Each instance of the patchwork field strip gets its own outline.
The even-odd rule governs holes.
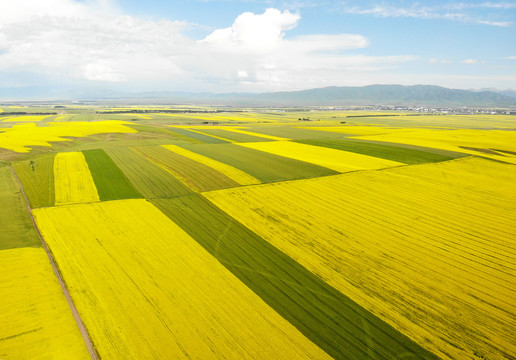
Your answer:
[[[220,128],[214,129],[203,127],[205,128],[199,129],[195,129],[195,130],[207,135],[211,136],[231,142],[259,142],[271,140],[262,136],[254,135],[248,132],[235,130],[225,129]],[[194,129],[190,128],[188,129],[192,131]]]
[[[227,128],[226,131],[228,131],[241,134],[248,135],[255,137],[260,137],[266,139],[278,141],[284,141],[289,140],[291,139],[287,138],[275,136],[263,134],[258,133],[246,130],[230,128]]]
[[[135,200],[123,200],[35,209],[33,213],[37,223],[58,264],[72,296],[101,358],[111,359],[144,358],[226,358],[243,359],[248,358],[323,359],[329,357],[287,321],[281,317],[178,226],[145,199]]]
[[[210,167],[220,172],[235,181],[241,185],[247,185],[258,184],[261,182],[259,180],[234,167],[228,165],[210,158],[185,149],[179,146],[175,145],[163,145],[164,148],[178,154],[186,157]]]
[[[325,139],[330,138],[342,138],[342,134],[336,133],[329,133],[331,132],[313,130],[313,128],[301,128],[289,126],[275,126],[253,126],[250,130],[256,133],[284,138],[292,139],[297,140],[304,139],[321,138]]]
[[[352,152],[364,155],[395,161],[406,164],[417,164],[431,162],[437,162],[451,160],[453,157],[420,150],[414,149],[379,143],[369,142],[352,139],[309,139],[305,140],[298,140],[295,142],[311,145],[331,148],[339,150]]]
[[[453,358],[487,357],[493,360],[516,357],[516,344],[511,340],[516,332],[516,242],[516,191],[514,187],[515,166],[477,158],[464,158],[452,161],[377,171],[363,172],[323,178],[222,190],[202,194],[227,213],[343,293],[440,357]]]
[[[306,162],[284,157],[234,144],[182,144],[181,147],[229,165],[238,169],[250,175],[264,183],[270,182],[299,179],[316,177],[337,174],[336,171],[320,166]]]
[[[194,195],[173,199],[154,199],[153,203],[183,229],[221,263],[275,310],[331,356],[337,359],[357,359],[400,358],[407,357],[433,360],[434,356],[330,286],[320,278],[309,271],[199,195]]]
[[[56,205],[60,205],[76,203],[93,202],[100,200],[95,183],[90,172],[88,165],[82,152],[66,152],[64,153],[59,153],[55,156],[54,163],[54,173],[55,201]]]
[[[392,167],[402,165],[402,163],[347,151],[343,151],[329,148],[288,141],[277,141],[273,142],[251,143],[238,143],[237,145],[247,147],[285,157],[307,162],[321,166],[340,172],[347,172],[351,171]]]
[[[92,150],[83,151],[84,156],[87,163],[96,187],[100,200],[104,201],[109,200],[127,199],[134,198],[143,198],[132,185],[124,174],[107,154],[103,149],[96,149]]]
[[[161,167],[173,175],[191,189],[196,192],[240,186],[239,183],[222,173],[213,168],[184,156],[168,150],[160,146],[142,146],[133,148],[139,152],[151,162]]]
[[[436,129],[400,129],[385,134],[365,136],[360,136],[359,139],[390,142],[424,146],[433,148],[478,155],[516,164],[516,135],[515,131],[493,130],[459,129],[438,130]],[[498,150],[507,151],[507,152],[500,154]]]
[[[1,231],[0,244],[0,251],[13,248],[34,247],[40,247],[41,244],[33,227],[23,195],[10,168],[8,167],[0,167],[0,201],[0,227]],[[8,276],[9,272],[4,274]]]
[[[2,272],[0,279],[0,309],[0,359],[32,359],[69,358],[86,359],[90,358],[84,341],[50,263],[49,258],[34,226],[29,212],[28,201],[13,168],[0,167],[0,183],[3,185],[0,190],[0,225],[2,232],[0,239],[0,261]]]
[[[219,138],[216,138],[199,132],[176,127],[171,127],[172,131],[178,134],[189,137],[193,140],[195,140],[200,143],[206,143],[210,144],[221,143],[226,143],[230,142]]]
[[[146,198],[175,197],[193,193],[193,191],[166,170],[155,164],[147,160],[143,155],[128,147],[120,147],[118,148],[110,148],[106,150],[109,155],[124,173],[135,188]]]

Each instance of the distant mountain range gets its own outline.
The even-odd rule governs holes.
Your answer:
[[[203,93],[167,92],[121,93],[105,91],[100,92],[72,91],[62,94],[55,92],[47,92],[55,100],[95,100],[105,102],[119,102],[167,104],[211,104],[241,106],[335,106],[389,105],[457,107],[461,106],[482,107],[503,107],[516,108],[516,91],[510,90],[483,89],[479,90],[461,90],[429,85],[415,85],[411,86],[395,85],[370,85],[361,87],[329,87],[298,91],[293,91],[262,93],[227,93],[223,94]],[[24,92],[19,89],[18,93],[10,92],[5,89],[0,89],[0,99],[17,99],[24,98],[23,93],[27,94],[25,99],[45,99],[34,90]]]
[[[478,91],[483,91],[492,92],[507,96],[516,98],[516,90],[508,89],[502,90],[494,88],[484,88],[482,89],[473,89],[470,91],[480,92]]]

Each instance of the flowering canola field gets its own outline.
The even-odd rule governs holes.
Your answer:
[[[445,130],[427,129],[405,129],[378,135],[362,136],[358,137],[359,139],[391,142],[415,145],[460,152],[476,155],[480,155],[498,160],[509,162],[516,164],[516,131],[496,130],[458,129]]]
[[[20,124],[4,129],[0,133],[0,148],[11,150],[20,153],[26,153],[30,151],[32,146],[42,146],[51,147],[51,142],[64,141],[71,141],[67,137],[84,137],[89,135],[107,133],[136,133],[137,131],[124,125],[131,123],[121,121],[111,120],[107,121],[87,122],[50,122],[45,126],[38,126],[34,123]]]
[[[215,191],[203,194],[214,204],[342,292],[439,356],[447,358],[471,358],[477,353],[492,359],[504,359],[506,354],[516,354],[516,344],[511,340],[516,332],[514,317],[516,310],[516,189],[514,185],[516,166],[473,157],[440,163],[340,175],[322,178]]]
[[[287,141],[276,141],[274,142],[244,143],[239,143],[238,145],[286,157],[311,163],[341,172],[345,172],[359,170],[384,168],[402,165],[402,163],[350,152],[315,146]]]
[[[162,145],[167,149],[180,155],[184,156],[208,166],[222,173],[235,181],[241,185],[259,184],[261,182],[259,180],[236,168],[221,162],[214,160],[210,158],[185,149],[179,146],[175,145]]]
[[[168,107],[149,107],[158,113],[104,113],[110,109],[78,105],[50,117],[33,115],[0,119],[0,303],[0,359],[88,359],[88,352],[48,259],[53,258],[96,350],[101,359],[192,358],[268,359],[383,358],[505,359],[516,357],[516,187],[516,138],[514,116],[378,116],[358,117],[339,111],[261,111],[202,112],[159,113]],[[51,251],[47,256],[39,232]],[[112,118],[129,120],[75,121]],[[131,134],[88,137],[97,134]]]
[[[225,358],[244,359],[248,358],[323,359],[328,356],[267,305],[179,227],[150,203],[143,200],[125,200],[35,209],[33,213],[39,228],[56,258],[72,296],[101,357],[106,359],[151,358]]]
[[[326,127],[303,127],[303,129],[307,129],[346,134],[351,138],[359,139],[420,146],[482,156],[516,164],[516,132],[512,131],[504,130],[461,129],[453,128],[442,129],[436,128],[431,129],[375,126],[328,126]]]
[[[48,115],[28,115],[26,116],[21,116],[9,117],[1,121],[4,122],[37,122],[49,117]]]
[[[0,279],[0,310],[0,359],[89,359],[88,352],[57,281],[53,273],[47,256],[42,248],[15,248],[0,251],[0,261],[2,272]]]
[[[55,201],[56,205],[99,201],[99,196],[95,184],[84,156],[82,152],[69,152],[65,153],[60,153],[55,156],[54,163],[54,173]]]

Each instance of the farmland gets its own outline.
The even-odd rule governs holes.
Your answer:
[[[265,357],[280,356],[286,358],[326,358],[324,352],[309,341],[292,325],[283,319],[204,250],[178,226],[151,204],[142,199],[40,209],[35,212],[36,220],[55,255],[87,324],[91,324],[90,331],[100,356],[104,358],[140,358],[150,355],[158,358],[173,357],[219,357],[246,358],[249,353]],[[80,225],[72,221],[79,216],[83,219]],[[103,284],[92,289],[89,283]],[[148,219],[152,219],[152,225],[148,224]]]
[[[148,106],[69,106],[56,115],[7,115],[0,122],[0,258],[4,272],[0,285],[0,359],[72,359],[212,358],[253,359],[515,359],[516,307],[516,147],[516,117],[509,115],[426,115],[287,109],[278,110],[248,109],[212,112],[208,107],[184,107],[188,112],[163,113],[164,108],[180,112],[181,107]],[[129,110],[143,113],[115,113]]]

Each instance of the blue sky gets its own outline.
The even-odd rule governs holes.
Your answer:
[[[20,0],[0,5],[0,88],[29,87],[138,91],[169,90],[173,91],[254,92],[301,89],[328,86],[358,86],[379,83],[430,84],[462,89],[496,87],[501,89],[516,88],[516,1],[275,1],[189,0],[185,1],[141,0]]]

